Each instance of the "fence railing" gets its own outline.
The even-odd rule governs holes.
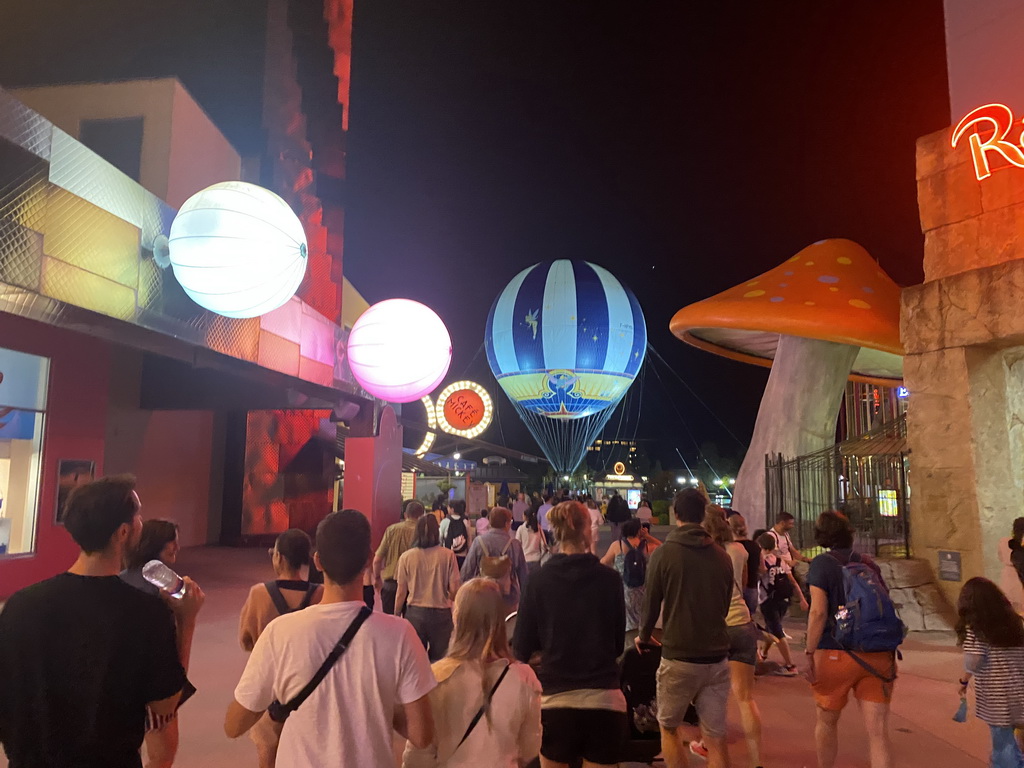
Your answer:
[[[909,454],[906,444],[906,420],[904,416],[878,430],[836,445],[823,451],[794,458],[784,457],[780,454],[766,456],[766,485],[767,519],[771,525],[783,511],[794,515],[796,525],[791,535],[796,545],[806,554],[812,554],[818,549],[813,536],[815,521],[822,511],[834,509],[844,512],[849,518],[856,532],[856,545],[860,550],[891,557],[909,557],[909,519],[910,489],[907,481]]]

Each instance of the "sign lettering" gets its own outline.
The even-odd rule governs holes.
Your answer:
[[[970,148],[976,176],[978,180],[984,180],[992,174],[991,160],[1000,158],[1012,166],[1024,169],[1024,133],[1015,131],[1015,125],[1019,131],[1024,125],[1024,121],[1017,121],[1011,109],[1005,105],[992,103],[979,107],[965,115],[955,128],[951,137],[951,144],[954,150],[966,135]]]

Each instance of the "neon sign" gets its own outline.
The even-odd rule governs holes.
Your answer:
[[[1024,132],[1013,137],[1009,136],[1015,125],[1024,126],[1024,121],[1016,121],[1010,108],[1005,105],[992,103],[977,108],[965,115],[955,128],[951,137],[951,146],[955,149],[966,134],[971,151],[976,176],[980,181],[988,178],[992,173],[990,162],[990,155],[997,155],[1011,165],[1020,168],[1024,168]],[[983,136],[982,131],[987,129],[992,132]],[[974,127],[973,133],[968,131]]]

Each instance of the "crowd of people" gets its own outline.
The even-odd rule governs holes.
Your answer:
[[[261,768],[324,765],[385,766],[394,764],[396,733],[405,743],[402,766],[522,768],[537,759],[544,768],[574,765],[613,766],[631,758],[634,742],[654,742],[668,768],[686,767],[694,754],[715,768],[731,765],[726,738],[729,697],[736,702],[750,768],[764,765],[760,714],[754,692],[758,667],[778,645],[781,676],[807,675],[817,709],[814,739],[820,768],[836,766],[840,715],[852,694],[860,706],[872,768],[890,768],[889,707],[897,677],[897,649],[905,634],[876,563],[854,548],[854,531],[842,512],[825,511],[814,526],[818,555],[809,559],[792,542],[793,517],[785,515],[751,537],[742,514],[712,505],[699,489],[683,489],[671,502],[675,525],[661,541],[652,534],[650,506],[633,513],[614,495],[603,514],[594,499],[548,494],[532,503],[524,494],[471,519],[462,500],[440,501],[429,511],[412,499],[372,551],[370,523],[358,510],[346,509],[326,516],[312,538],[300,529],[280,533],[269,552],[274,579],[252,586],[239,617],[239,644],[249,656],[225,716],[224,731],[231,738],[249,734]],[[0,616],[0,739],[12,766],[138,767],[163,768],[173,764],[178,744],[177,710],[195,691],[187,676],[193,635],[205,595],[189,577],[160,589],[150,580],[153,561],[171,569],[178,555],[177,527],[169,521],[141,519],[141,503],[131,476],[100,479],[76,489],[67,500],[65,526],[81,550],[70,570],[13,594]],[[984,577],[967,580],[959,599],[957,632],[966,663],[957,690],[963,697],[973,681],[977,716],[990,727],[995,768],[1024,767],[1014,728],[1024,724],[1024,625],[1019,614],[1024,576],[1024,517],[1007,543],[1005,592]],[[795,663],[784,622],[795,600],[807,614],[805,664]],[[613,528],[612,542],[598,558],[597,533],[606,522]],[[627,669],[650,669],[649,687],[630,679]],[[802,580],[793,570],[797,561],[810,565]]]

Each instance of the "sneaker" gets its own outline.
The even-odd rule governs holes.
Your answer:
[[[690,751],[695,755],[702,758],[707,759],[708,755],[708,751],[703,742],[704,741],[692,741],[689,745]]]
[[[794,677],[798,675],[798,668],[794,665],[789,665],[780,667],[776,674],[779,676],[788,677]]]

